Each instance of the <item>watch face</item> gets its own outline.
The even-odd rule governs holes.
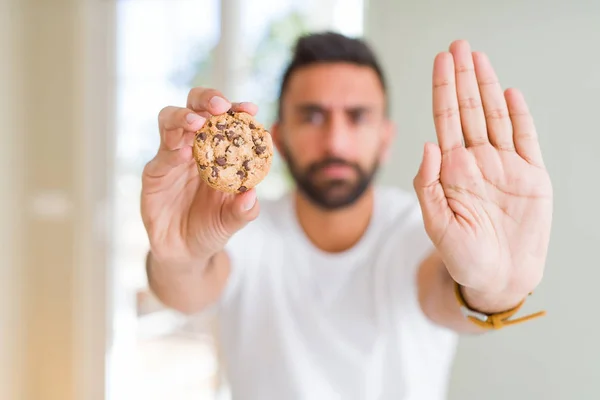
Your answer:
[[[464,306],[461,307],[461,308],[463,315],[467,316],[471,316],[476,318],[486,323],[489,317],[489,316],[485,314],[475,311],[472,310]]]
[[[466,317],[472,317],[477,319],[483,322],[488,322],[490,316],[483,313],[475,311],[471,309],[467,306],[460,289],[462,287],[457,283],[455,283],[455,294],[456,298],[459,303],[462,314]]]

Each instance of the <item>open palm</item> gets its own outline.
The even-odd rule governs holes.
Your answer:
[[[450,47],[450,51],[438,54],[434,62],[433,81],[433,110],[438,144],[427,143],[422,163],[414,182],[423,213],[426,230],[442,257],[450,274],[460,284],[478,290],[492,292],[507,291],[525,293],[537,285],[543,273],[549,241],[552,217],[552,185],[544,164],[534,124],[523,96],[515,88],[503,91],[488,59],[484,54],[472,51],[466,41],[455,41]]]

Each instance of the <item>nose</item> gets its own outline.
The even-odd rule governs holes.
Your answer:
[[[326,151],[329,156],[344,158],[347,158],[351,156],[352,148],[352,141],[350,129],[351,128],[346,120],[344,112],[330,112],[330,118],[325,126],[324,139]]]

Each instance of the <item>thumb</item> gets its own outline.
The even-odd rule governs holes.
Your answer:
[[[259,204],[257,198],[255,189],[251,189],[251,190],[235,196],[233,200],[223,205],[222,214],[222,223],[227,232],[232,235],[257,217],[259,213]]]
[[[441,151],[438,145],[428,142],[424,144],[423,157],[417,174],[414,180],[415,189],[429,187],[436,183],[439,183],[441,168]]]
[[[440,180],[442,157],[440,147],[434,143],[426,143],[424,147],[423,158],[417,174],[412,182],[421,207],[426,224],[430,221],[434,220],[434,216],[447,207],[447,200],[442,186]]]

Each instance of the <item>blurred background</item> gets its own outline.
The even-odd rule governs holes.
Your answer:
[[[305,32],[328,29],[354,36],[365,36],[378,52],[390,81],[393,116],[398,127],[393,156],[379,180],[409,189],[421,156],[422,142],[435,139],[431,114],[431,73],[433,57],[453,40],[461,37],[489,55],[503,85],[522,88],[535,117],[544,154],[555,187],[555,220],[546,278],[523,312],[547,309],[548,317],[494,334],[462,338],[453,373],[449,399],[600,399],[600,324],[598,318],[600,267],[599,147],[600,71],[600,2],[584,1],[363,0],[1,0],[0,5],[0,197],[0,399],[70,400],[75,399],[227,399],[227,387],[220,370],[219,345],[213,339],[214,315],[184,317],[162,307],[148,291],[143,262],[149,245],[139,214],[140,174],[158,147],[157,114],[166,105],[184,105],[189,88],[198,85],[216,87],[234,101],[250,100],[260,105],[259,119],[268,126],[272,122],[279,81],[295,38]],[[273,171],[259,187],[259,197],[277,197],[289,187],[285,167],[277,157]]]

